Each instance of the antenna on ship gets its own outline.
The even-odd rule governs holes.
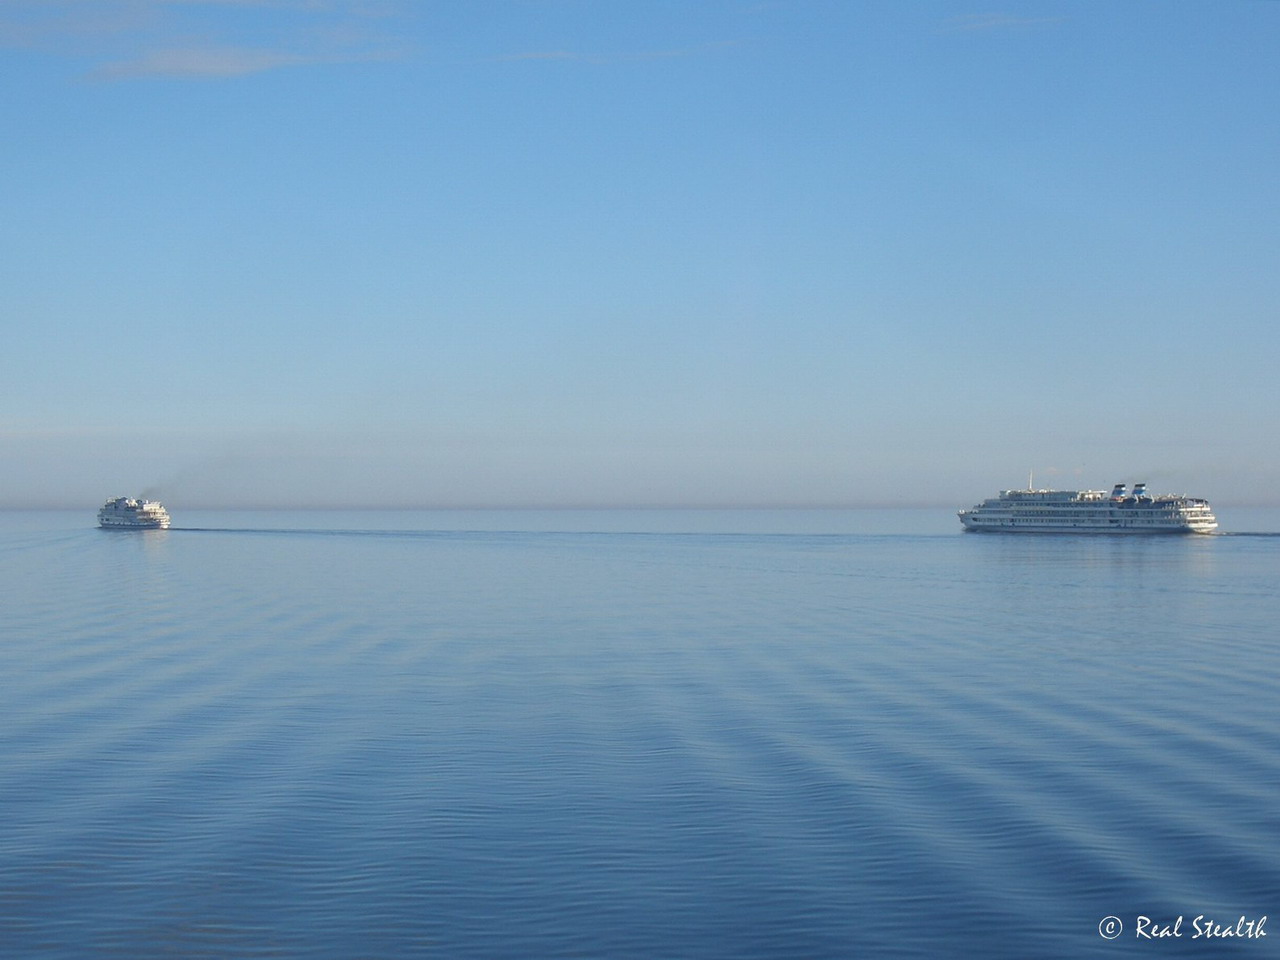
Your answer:
[[[1034,470],[1029,470],[1028,491],[1030,492],[1035,490],[1033,480]]]

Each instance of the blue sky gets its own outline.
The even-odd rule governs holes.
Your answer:
[[[5,150],[0,151],[0,308],[6,339],[0,368],[0,447],[9,502],[77,506],[144,490],[176,505],[522,506],[963,504],[1036,474],[1037,485],[1102,487],[1134,479],[1228,503],[1280,503],[1276,309],[1280,292],[1280,3],[1257,0],[933,2],[495,0],[487,3],[368,0],[4,0],[0,5]]]

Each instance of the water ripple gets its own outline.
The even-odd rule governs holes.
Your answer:
[[[1111,957],[1097,921],[1140,911],[1266,913],[1280,884],[1271,850],[1280,767],[1274,589],[1279,565],[1266,538],[1226,537],[1179,544],[1015,543],[968,537],[296,530],[284,522],[250,530],[170,530],[139,538],[25,531],[0,541],[13,569],[0,588],[6,611],[0,737],[6,760],[0,832],[0,935],[17,956],[444,957]],[[1161,955],[1201,956],[1173,943]]]

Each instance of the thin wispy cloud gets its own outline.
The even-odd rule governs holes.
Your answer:
[[[137,59],[108,63],[94,70],[91,75],[98,79],[117,80],[151,76],[209,78],[242,76],[287,66],[296,66],[309,62],[305,57],[284,52],[233,47],[221,48],[201,48],[162,50],[152,51]]]
[[[123,80],[150,77],[228,79],[287,67],[388,60],[405,56],[405,45],[396,33],[396,19],[409,15],[406,5],[395,0],[48,0],[10,0],[0,6],[0,47],[21,48],[58,56],[85,64],[84,73],[97,80]]]
[[[508,54],[489,58],[490,62],[551,61],[565,61],[596,65],[616,63],[649,61],[690,57],[737,45],[739,41],[727,40],[692,47],[630,52],[602,53],[586,53],[562,50],[530,51]]]
[[[1053,26],[1065,21],[1065,17],[1025,17],[999,13],[977,13],[952,17],[942,23],[942,32],[968,32],[1019,29]]]
[[[156,77],[202,79],[234,78],[281,68],[313,65],[384,61],[400,58],[401,52],[391,49],[344,53],[339,52],[295,51],[265,48],[226,46],[198,46],[194,47],[153,50],[138,58],[105,63],[90,73],[91,78],[108,81]]]

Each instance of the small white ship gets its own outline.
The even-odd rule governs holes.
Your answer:
[[[162,504],[156,501],[123,497],[119,497],[107,501],[97,514],[100,527],[114,529],[164,529],[170,526],[171,519]]]
[[[989,498],[969,509],[957,512],[966,531],[995,532],[1091,533],[1124,534],[1153,533],[1211,533],[1219,526],[1207,500],[1180,495],[1147,495],[1145,483],[1136,483],[1131,493],[1126,493],[1126,484],[1115,484],[1110,494],[1095,490],[1078,491],[1033,489],[1001,491],[998,497]]]

